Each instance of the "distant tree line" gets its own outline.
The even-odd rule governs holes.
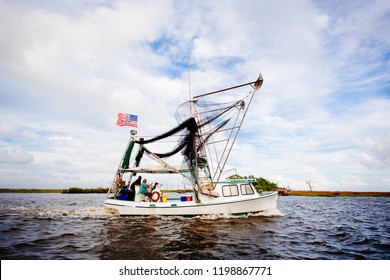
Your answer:
[[[238,175],[233,175],[228,177],[228,179],[242,179],[246,178],[249,179],[253,179],[257,180],[253,184],[254,187],[259,190],[266,191],[271,191],[275,190],[279,188],[277,184],[266,179],[261,177],[256,177],[252,175],[247,176],[245,177]],[[68,194],[75,193],[106,193],[108,192],[108,188],[98,187],[100,188],[86,188],[72,187],[65,190],[63,190],[62,193],[70,193]]]
[[[106,193],[108,192],[108,188],[98,187],[100,188],[90,188],[86,189],[77,187],[72,187],[65,190],[63,190],[62,193]]]
[[[266,179],[261,177],[256,177],[252,175],[251,175],[244,177],[237,174],[238,175],[233,175],[228,177],[228,179],[243,179],[245,178],[250,179],[254,179],[257,181],[253,183],[253,186],[257,189],[264,191],[272,191],[278,189],[278,185],[277,184]]]

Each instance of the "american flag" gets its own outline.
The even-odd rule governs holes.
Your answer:
[[[131,126],[136,128],[138,127],[138,123],[137,122],[138,116],[136,115],[127,114],[123,113],[118,113],[118,118],[116,124],[116,125],[121,126]]]

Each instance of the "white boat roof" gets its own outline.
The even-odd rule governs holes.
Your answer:
[[[141,173],[149,173],[162,174],[173,173],[177,173],[169,167],[155,166],[146,166],[144,167],[133,167],[125,169],[121,169],[121,170],[126,172]],[[188,172],[190,172],[190,167],[186,166],[173,166],[173,168],[174,168],[181,173]]]

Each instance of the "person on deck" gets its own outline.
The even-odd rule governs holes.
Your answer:
[[[123,188],[125,183],[122,178],[122,175],[118,169],[117,176],[117,187],[121,189]]]
[[[139,190],[140,194],[144,195],[149,198],[150,198],[151,193],[148,190],[149,185],[147,185],[147,181],[148,180],[144,179],[142,185],[141,183],[140,192]]]
[[[158,182],[154,182],[156,183],[151,187],[150,192],[153,192],[154,190],[159,191],[158,186]]]
[[[142,177],[140,176],[139,175],[138,179],[133,182],[130,187],[130,193],[131,191],[130,200],[134,202],[136,193],[135,188],[136,186],[140,186],[141,184]]]

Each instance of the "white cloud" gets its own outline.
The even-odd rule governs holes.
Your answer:
[[[358,147],[362,150],[361,155],[362,164],[366,166],[367,168],[372,169],[384,169],[389,168],[390,162],[390,133],[381,138],[376,140],[371,139],[357,140],[355,141]]]
[[[90,186],[103,185],[110,181],[128,138],[127,129],[115,127],[117,112],[139,114],[139,135],[159,134],[175,126],[174,109],[188,98],[187,63],[191,61],[191,90],[197,94],[254,80],[261,70],[265,83],[255,98],[244,124],[241,137],[229,168],[238,167],[242,172],[264,177],[292,188],[306,188],[305,179],[311,177],[316,188],[346,190],[356,187],[372,190],[389,190],[389,100],[388,83],[390,38],[388,29],[390,5],[387,1],[293,1],[227,1],[223,4],[207,1],[82,1],[72,2],[59,0],[36,3],[28,1],[0,1],[0,140],[2,151],[0,177],[5,178],[17,173],[19,180],[14,186],[48,186],[67,187],[71,185]],[[29,172],[21,173],[10,160],[24,162]],[[10,183],[3,179],[0,186]]]
[[[33,155],[23,150],[20,145],[15,145],[17,146],[2,148],[0,150],[0,163],[22,164],[28,164],[33,163],[34,159]]]
[[[357,176],[349,174],[345,174],[341,176],[341,180],[340,181],[343,187],[346,187],[355,190],[364,190],[368,185],[368,183],[364,182],[362,179]]]

